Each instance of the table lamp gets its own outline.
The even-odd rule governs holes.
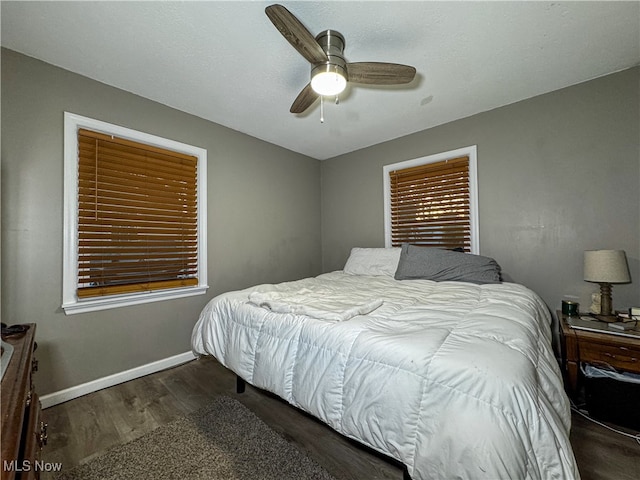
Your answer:
[[[631,281],[626,256],[624,250],[589,250],[584,252],[584,280],[590,282],[599,283],[601,295],[601,309],[600,314],[597,318],[604,321],[611,322],[616,321],[616,317],[612,314],[612,297],[611,292],[612,290],[611,283],[627,283]]]

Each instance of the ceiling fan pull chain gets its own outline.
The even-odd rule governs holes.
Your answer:
[[[335,100],[335,105],[339,105],[339,97],[340,96],[336,95]]]
[[[324,97],[322,96],[320,96],[320,107],[321,115],[320,119],[321,123],[324,123]]]

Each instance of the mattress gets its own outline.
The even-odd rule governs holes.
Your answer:
[[[580,478],[569,441],[570,411],[559,369],[551,347],[550,313],[540,298],[526,287],[512,283],[478,285],[464,282],[420,280],[399,281],[384,275],[351,275],[338,271],[306,279],[274,285],[262,285],[217,296],[206,305],[192,333],[192,348],[197,355],[213,355],[219,362],[256,387],[273,392],[291,404],[315,416],[339,432],[405,464],[412,479],[473,478],[566,479]]]

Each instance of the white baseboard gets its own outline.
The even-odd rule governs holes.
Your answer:
[[[169,368],[185,363],[197,358],[192,352],[186,352],[174,356],[163,359],[125,371],[121,372],[101,378],[40,397],[41,404],[43,409],[71,400],[90,393],[138,378]]]

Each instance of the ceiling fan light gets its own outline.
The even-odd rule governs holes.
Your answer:
[[[335,96],[342,92],[346,87],[346,79],[338,73],[334,72],[323,72],[314,76],[311,82],[311,85],[314,91],[320,95],[327,96]]]
[[[311,81],[311,88],[318,94],[324,96],[334,96],[340,94],[346,87],[347,81],[345,75],[341,72],[341,68],[335,68],[328,66],[329,68],[318,71],[314,69]]]

